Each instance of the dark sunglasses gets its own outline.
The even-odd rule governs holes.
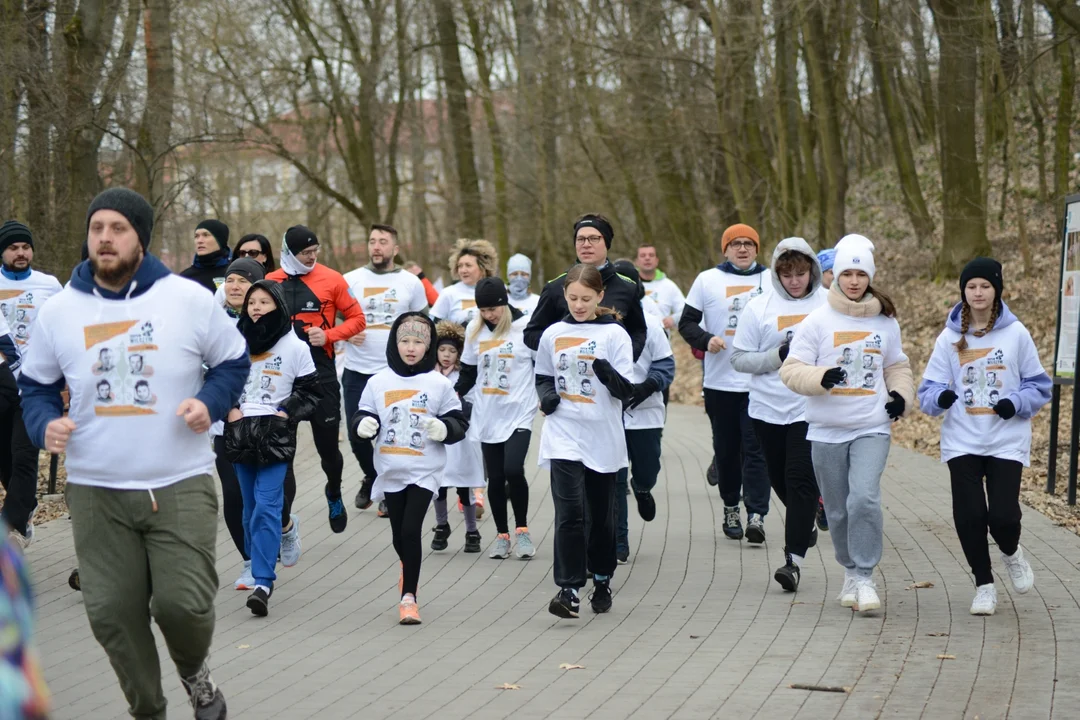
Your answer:
[[[260,250],[240,250],[235,253],[236,257],[241,258],[255,258],[264,253]]]

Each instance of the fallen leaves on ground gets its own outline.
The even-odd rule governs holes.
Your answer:
[[[788,687],[792,689],[812,691],[838,693],[850,693],[851,688],[842,686],[835,686],[814,684],[792,683]]]
[[[496,686],[495,689],[504,690],[520,690],[521,686],[517,684],[503,683],[503,684]]]
[[[923,589],[932,588],[936,585],[931,581],[918,581],[906,587],[907,590],[916,589]]]
[[[950,654],[938,654],[935,659],[944,660],[955,660],[957,656]]]
[[[585,666],[576,664],[567,663],[563,663],[559,665],[559,669],[566,670],[585,669]]]
[[[949,637],[949,633],[945,632],[930,632],[926,634],[929,637]]]

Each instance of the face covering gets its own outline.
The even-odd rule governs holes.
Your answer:
[[[281,267],[287,275],[305,275],[309,273],[314,269],[314,264],[310,267],[303,264],[289,249],[286,243],[283,241],[281,252]]]
[[[530,278],[526,277],[516,276],[509,279],[509,295],[515,299],[520,300],[527,298],[529,292]]]

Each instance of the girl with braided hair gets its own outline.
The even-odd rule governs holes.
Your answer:
[[[942,461],[949,465],[953,503],[953,516],[959,540],[975,578],[976,592],[970,611],[972,615],[993,615],[997,600],[986,533],[995,539],[1014,590],[1022,595],[1032,588],[1035,578],[1019,544],[1021,529],[1020,487],[1023,467],[1029,464],[1032,416],[1050,399],[1051,380],[1043,368],[1029,332],[1002,300],[1003,281],[1001,264],[991,258],[976,258],[963,269],[960,280],[961,300],[950,312],[945,328],[939,336],[918,391],[922,410],[932,416],[944,415],[940,442]],[[965,401],[954,408],[960,387]]]

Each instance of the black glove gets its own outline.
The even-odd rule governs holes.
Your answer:
[[[595,375],[600,382],[607,386],[614,375],[614,369],[606,359],[598,358],[593,361],[592,368]]]
[[[627,407],[632,409],[637,407],[654,394],[660,390],[659,383],[653,378],[647,378],[643,383],[633,385],[633,395]]]
[[[955,403],[958,398],[958,394],[948,388],[940,393],[936,401],[938,406],[943,409],[949,409]]]
[[[543,396],[540,400],[540,408],[542,413],[547,416],[553,413],[561,402],[561,397],[556,393],[550,393]]]
[[[843,370],[839,367],[834,367],[825,372],[821,380],[821,386],[826,389],[830,389],[844,380],[845,375]]]
[[[1010,419],[1016,415],[1016,409],[1014,403],[1007,398],[1000,400],[993,408],[995,413],[1004,420]]]
[[[906,405],[906,403],[902,396],[896,391],[890,391],[889,394],[893,399],[885,404],[885,408],[890,419],[894,421],[899,419],[903,415]]]
[[[789,343],[784,342],[779,348],[779,358],[781,362],[785,361],[789,353],[790,347]]]

